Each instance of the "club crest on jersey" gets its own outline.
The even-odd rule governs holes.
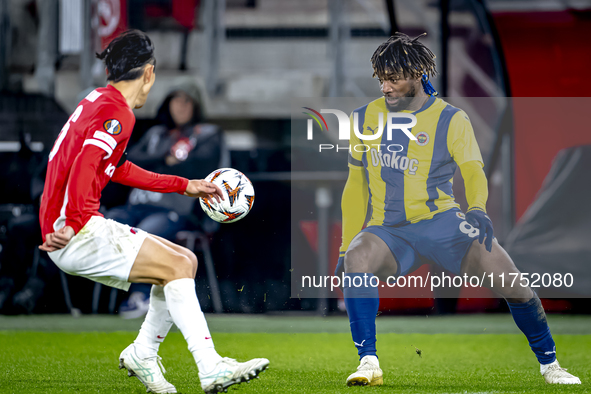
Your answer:
[[[425,132],[421,132],[416,135],[417,141],[416,139],[416,143],[420,146],[424,146],[428,144],[429,140],[429,135]]]
[[[464,213],[460,212],[456,212],[456,216],[460,219],[464,220],[465,218],[465,217]]]
[[[110,119],[106,121],[105,121],[103,125],[104,128],[106,132],[112,135],[118,135],[122,132],[122,127],[119,121],[115,119]]]

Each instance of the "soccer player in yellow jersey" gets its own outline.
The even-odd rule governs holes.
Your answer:
[[[371,280],[374,275],[384,280],[390,275],[406,275],[425,263],[438,264],[454,274],[479,276],[493,274],[493,289],[507,301],[516,324],[525,335],[540,364],[540,370],[547,383],[580,384],[580,380],[560,367],[556,359],[556,350],[540,300],[530,287],[502,285],[499,274],[519,273],[511,259],[494,238],[492,222],[486,214],[487,182],[483,169],[483,162],[470,121],[465,112],[438,98],[428,78],[436,75],[434,54],[417,39],[411,39],[405,34],[397,33],[378,47],[370,60],[384,96],[354,111],[351,117],[352,128],[350,137],[349,174],[342,198],[343,231],[337,275],[345,274],[343,290],[354,343],[360,357],[360,367],[346,379],[348,385],[382,385],[383,379],[376,352],[375,318],[379,307],[377,280]],[[376,137],[381,115],[385,125],[387,112],[403,112],[415,115],[417,122],[410,130],[416,141],[399,131]],[[464,181],[469,208],[464,216],[455,200],[452,191],[452,178],[458,166]],[[369,204],[373,212],[367,226],[363,228]]]

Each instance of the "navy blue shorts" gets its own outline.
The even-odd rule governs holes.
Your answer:
[[[386,243],[398,263],[398,271],[395,276],[405,275],[412,272],[425,263],[438,265],[456,275],[460,273],[462,259],[466,254],[474,240],[478,240],[479,230],[467,223],[463,214],[459,209],[456,208],[436,214],[432,219],[430,219],[408,224],[398,227],[378,226],[369,226],[361,231],[377,235]],[[339,264],[335,272],[339,274],[344,267]]]

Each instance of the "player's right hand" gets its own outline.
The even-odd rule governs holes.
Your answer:
[[[42,251],[51,252],[64,248],[75,235],[73,228],[69,226],[66,226],[54,232],[46,235],[46,241],[38,248]]]
[[[224,200],[224,197],[221,189],[214,183],[203,180],[190,180],[187,186],[186,190],[184,194],[187,196],[197,198],[202,198],[206,199],[211,202],[215,201],[220,202]]]
[[[479,209],[472,209],[465,214],[465,218],[468,223],[474,227],[479,229],[479,240],[480,245],[484,242],[487,252],[491,252],[492,248],[493,238],[493,227],[492,222],[487,214],[483,211]]]

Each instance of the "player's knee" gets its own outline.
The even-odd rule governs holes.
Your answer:
[[[360,248],[353,248],[346,251],[344,262],[345,268],[345,272],[367,272],[368,265],[367,262],[368,255]]]
[[[193,269],[193,265],[191,261],[187,255],[179,254],[175,255],[169,266],[169,271],[165,281],[167,283],[174,280],[188,278],[194,278]]]
[[[195,276],[197,271],[198,265],[198,260],[195,254],[191,250],[187,249],[186,248],[185,253],[191,263],[192,267],[192,273],[193,279]]]

